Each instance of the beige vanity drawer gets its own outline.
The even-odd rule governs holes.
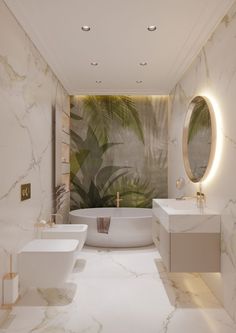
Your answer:
[[[168,271],[173,272],[220,272],[220,233],[170,233],[160,224],[160,244],[159,248],[162,259]]]

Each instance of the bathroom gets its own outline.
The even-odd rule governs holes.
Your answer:
[[[235,39],[236,31],[236,4],[234,0],[116,1],[83,2],[79,0],[64,1],[0,0],[0,134],[1,170],[0,203],[0,299],[0,332],[8,333],[47,332],[149,332],[171,332],[236,333],[236,189],[235,185],[236,147],[235,125],[236,53]],[[45,231],[50,233],[50,227],[44,224],[57,215],[58,226],[71,221],[70,210],[103,209],[114,209],[118,202],[120,215],[124,209],[148,209],[154,216],[148,230],[152,238],[143,246],[86,244],[79,250],[69,278],[63,286],[52,285],[47,287],[35,284],[34,289],[26,285],[24,291],[18,269],[19,251]],[[217,236],[221,241],[217,269],[204,269],[173,271],[167,267],[163,253],[154,236],[155,216],[155,204],[169,198],[176,205],[194,204],[194,211],[198,209],[195,194],[201,190],[200,205],[215,212],[220,225]],[[183,153],[183,133],[188,109],[195,96],[203,96],[209,103],[215,118],[215,153],[209,173],[201,183],[191,181],[186,171]],[[19,278],[19,294],[12,304],[4,304],[8,272]],[[47,284],[52,267],[42,270],[47,260],[44,258],[39,266],[35,260],[38,276]],[[133,232],[123,225],[115,234],[123,233],[120,240],[128,236],[133,240]],[[208,243],[203,260],[189,260],[192,265],[205,263],[211,247]],[[62,256],[57,253],[54,268],[62,266]],[[48,239],[46,244],[67,244],[62,240]],[[102,189],[100,179],[107,179],[106,190]],[[112,220],[109,234],[98,234],[105,240],[112,231]],[[96,117],[104,104],[102,118]],[[77,233],[76,228],[61,233]],[[87,187],[93,181],[93,192]],[[186,212],[190,226],[192,221]]]

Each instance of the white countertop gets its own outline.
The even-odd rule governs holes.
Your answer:
[[[198,208],[195,200],[187,200],[165,199],[153,199],[153,214],[159,221],[168,232],[181,233],[220,233],[220,215],[216,212],[207,207]]]

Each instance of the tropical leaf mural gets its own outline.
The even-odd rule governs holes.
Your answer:
[[[71,153],[71,173],[72,193],[76,192],[77,196],[79,194],[80,198],[78,205],[83,208],[88,207],[99,207],[107,205],[112,196],[110,195],[106,195],[106,189],[110,187],[114,181],[123,175],[127,174],[127,167],[117,166],[108,166],[102,167],[103,161],[103,155],[107,150],[121,143],[108,143],[100,145],[92,129],[88,127],[86,139],[84,140],[71,129],[71,138],[73,142],[73,147]],[[73,199],[74,203],[77,200]]]
[[[99,207],[115,205],[116,192],[120,192],[123,206],[150,207],[152,198],[166,196],[167,188],[166,176],[167,172],[166,161],[167,141],[167,103],[162,99],[159,104],[161,110],[152,109],[152,100],[146,98],[140,110],[137,106],[137,99],[126,96],[84,96],[80,98],[76,97],[71,97],[71,208]],[[146,146],[149,141],[157,144],[156,147],[152,145]],[[158,183],[154,182],[154,176]]]
[[[130,97],[126,96],[104,96],[89,96],[83,97],[83,117],[93,131],[96,136],[98,141],[104,143],[109,141],[112,124],[116,124],[117,130],[120,128],[128,128],[134,132],[138,139],[144,143],[144,139],[142,127],[138,113],[135,107],[134,101]],[[72,117],[79,117],[74,112]]]
[[[126,175],[123,177],[118,179],[116,183],[110,187],[108,193],[115,195],[118,191],[122,199],[122,205],[126,207],[151,207],[152,198],[158,197],[158,193],[156,193],[155,188],[151,187],[150,181],[146,179],[137,178],[133,178],[132,175]]]

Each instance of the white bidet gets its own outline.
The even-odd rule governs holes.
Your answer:
[[[81,250],[84,244],[87,237],[87,232],[88,226],[85,224],[56,224],[55,226],[51,227],[47,227],[41,230],[41,237],[44,239],[76,239],[80,242],[79,243],[77,247],[77,251]]]

